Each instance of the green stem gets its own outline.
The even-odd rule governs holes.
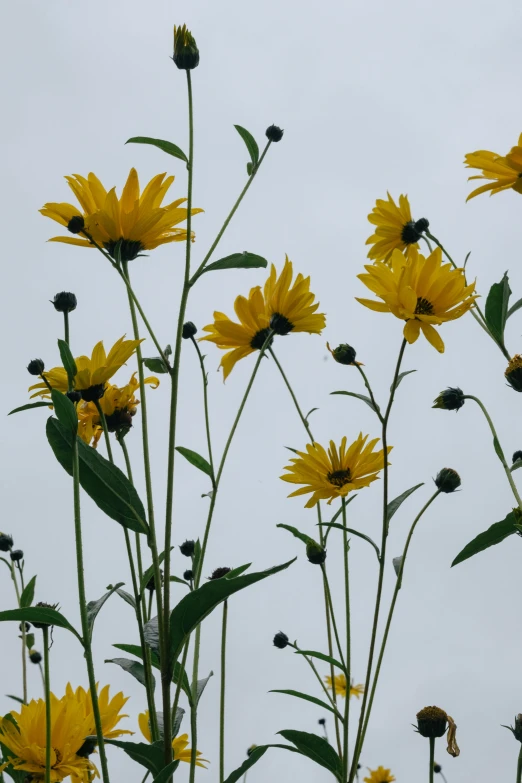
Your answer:
[[[138,570],[137,575],[138,581],[138,585],[141,585],[143,578],[143,572],[142,555],[140,534],[136,532],[135,535],[135,542],[137,557]],[[123,436],[117,436],[117,439],[122,449],[123,453],[128,477],[131,483],[134,484],[131,463],[127,447]],[[145,597],[141,596],[142,608],[142,614],[146,622],[145,607]]]
[[[343,536],[343,549],[345,592],[346,624],[346,689],[343,744],[343,783],[348,779],[349,764],[348,757],[348,741],[350,693],[351,683],[351,628],[350,605],[349,574],[349,570],[348,555],[349,547],[346,527],[347,523],[346,514],[346,501],[343,496],[342,500]]]
[[[64,340],[68,346],[70,344],[70,340],[69,319],[69,313],[65,310],[63,314],[64,316]]]
[[[225,706],[226,662],[226,645],[227,625],[228,603],[225,599],[223,606],[222,634],[221,647],[221,672],[220,705],[220,737],[219,742],[220,746],[219,769],[219,782],[224,783],[225,777],[224,767],[225,741]]]
[[[109,461],[114,464],[112,449],[106,419],[99,400],[95,400],[95,404],[102,427],[104,433],[107,452]]]
[[[519,753],[517,767],[517,774],[516,783],[521,783],[522,781],[522,744]]]
[[[46,752],[45,775],[45,783],[51,783],[51,764],[52,744],[51,731],[52,727],[51,718],[51,704],[50,681],[49,652],[49,627],[46,625],[42,627],[44,652],[44,671],[45,693],[46,730]]]
[[[429,783],[434,783],[434,770],[435,760],[434,762],[435,738],[429,738],[429,749],[430,747],[429,754],[430,761],[429,778]]]
[[[27,685],[27,655],[26,632],[26,625],[24,620],[21,624],[22,646],[22,668],[23,690],[23,703],[27,705],[27,698],[28,694]],[[14,584],[17,599],[18,607],[21,608],[21,594],[18,586],[14,564],[11,564],[10,568],[11,572],[11,576]],[[21,578],[22,580],[22,575],[20,571]]]
[[[314,439],[307,419],[303,414],[298,402],[296,396],[290,383],[271,346],[268,350],[278,368],[281,375],[290,394],[300,418],[312,444],[314,443]]]
[[[344,667],[346,668],[345,658],[343,652],[343,647],[341,643],[334,612],[332,597],[326,570],[324,563],[321,566],[323,573],[323,578],[327,603],[333,627],[339,658]]]
[[[354,364],[361,375],[364,381],[366,388],[368,391],[370,398],[375,410],[376,414],[381,422],[381,425],[383,422],[383,417],[380,411],[380,409],[375,399],[371,386],[365,373],[362,368],[359,364]]]
[[[476,402],[481,409],[487,421],[494,439],[494,445],[495,451],[502,464],[509,483],[520,510],[522,511],[522,500],[519,494],[511,472],[507,463],[502,449],[492,420],[487,410],[481,401],[476,397],[472,395],[464,395],[464,399],[470,399]]]
[[[191,753],[189,783],[194,783],[196,771],[197,749],[197,688],[199,665],[199,661],[201,638],[201,624],[196,627],[195,637],[193,665],[192,682],[192,696],[190,706],[191,736]]]
[[[301,655],[300,657],[304,658],[311,668],[322,689],[335,712],[341,722],[343,721],[343,717],[337,708],[332,696],[329,692],[317,670],[311,658],[306,655]],[[288,647],[289,646],[293,647],[295,650],[299,650],[299,647],[295,644],[289,643]],[[332,690],[334,690],[334,683],[332,680]]]
[[[180,695],[181,689],[182,677],[179,677],[177,682],[173,704],[172,709],[172,722],[174,723],[179,702]],[[190,642],[190,636],[185,644],[181,664],[181,671],[185,671],[186,662],[187,660]]]
[[[324,563],[323,565],[323,589],[325,604],[326,627],[327,631],[328,653],[330,657],[333,657],[333,648],[331,623],[330,608],[327,590],[329,586],[324,582],[325,576]],[[342,757],[342,747],[339,720],[336,713],[334,724],[335,725],[336,739],[339,756]],[[335,669],[333,663],[330,663],[330,675],[332,683],[332,698],[335,708],[337,704],[337,695],[334,687],[333,686],[335,675]],[[321,545],[324,545],[324,539],[322,531],[320,527],[320,539]]]
[[[210,424],[208,400],[208,379],[204,364],[204,358],[197,342],[192,335],[191,340],[197,353],[201,370],[203,383],[204,405],[205,424],[209,459],[209,463],[211,467],[211,478],[214,485],[214,469],[211,439]]]

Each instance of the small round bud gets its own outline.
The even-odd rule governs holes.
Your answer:
[[[505,378],[512,387],[512,388],[518,392],[522,392],[522,355],[515,355],[510,361],[505,372]]]
[[[284,649],[289,643],[289,639],[287,635],[280,631],[274,636],[273,643],[278,649]]]
[[[53,305],[56,311],[64,313],[69,313],[76,309],[77,305],[77,299],[74,293],[62,291],[62,292],[56,294],[52,302]]]
[[[195,336],[197,332],[197,328],[193,322],[189,321],[183,324],[182,333],[182,339],[189,339]]]
[[[275,143],[279,142],[283,138],[284,130],[277,126],[273,124],[267,128],[265,134],[268,140]]]
[[[421,735],[428,738],[440,738],[445,734],[447,727],[447,721],[448,717],[445,711],[435,706],[430,706],[424,708],[416,714],[417,720],[418,730]]]
[[[28,622],[24,622],[26,623],[20,623],[19,628],[20,632],[23,632],[24,629],[26,633],[27,632],[30,630],[31,626],[32,625]],[[25,629],[24,627],[25,625]]]
[[[192,70],[198,66],[200,58],[199,51],[194,38],[185,25],[181,27],[174,26],[174,47],[173,60],[176,66],[182,70]]]
[[[183,575],[184,580],[188,581],[192,581],[194,576],[193,571],[190,569],[189,569],[185,571]]]
[[[78,234],[82,232],[85,226],[85,222],[83,216],[79,215],[72,217],[69,221],[67,227],[69,232],[74,234]]]
[[[11,550],[10,555],[11,560],[14,562],[19,562],[24,559],[24,554],[22,550]]]
[[[79,402],[82,398],[82,396],[81,392],[77,391],[70,391],[65,393],[67,397],[71,402],[75,403]]]
[[[355,349],[351,346],[347,344],[341,344],[336,348],[332,350],[327,342],[327,348],[331,353],[335,361],[341,364],[346,365],[353,365],[355,362],[356,353]]]
[[[403,227],[401,234],[402,241],[406,244],[415,244],[421,239],[422,235],[429,227],[429,222],[426,218],[422,218],[417,221],[408,221]]]
[[[247,757],[250,757],[254,751],[258,746],[254,744],[253,744],[248,748],[246,753]]]
[[[313,564],[320,565],[325,562],[326,558],[326,549],[316,542],[311,540],[307,543],[306,548],[306,554],[309,561]]]
[[[0,551],[7,552],[12,548],[13,544],[13,538],[9,535],[0,532]]]
[[[155,577],[153,574],[148,581],[146,587],[152,594],[156,588]],[[163,573],[160,569],[160,573],[162,584],[163,582]]]
[[[434,401],[433,408],[458,411],[465,403],[464,394],[460,388],[456,387],[454,388],[450,387],[440,393]]]
[[[318,724],[322,726],[325,726],[326,724],[326,720],[323,718],[322,718],[318,720]]]
[[[515,452],[514,453],[512,457],[512,462],[514,463],[522,459],[522,451],[520,450],[519,450]]]
[[[34,376],[39,376],[44,372],[45,366],[43,360],[39,359],[33,359],[28,363],[27,369],[30,374]]]
[[[441,492],[448,493],[452,493],[461,486],[461,480],[459,474],[451,468],[443,468],[438,474],[434,480],[437,487]]]
[[[440,764],[434,763],[434,772],[437,773],[441,773],[442,768]]]
[[[193,556],[195,549],[195,540],[187,540],[181,544],[179,548],[181,553],[182,554],[187,557]]]
[[[105,383],[93,385],[86,389],[81,390],[81,396],[84,401],[89,402],[95,402],[103,397],[105,390]]]
[[[214,570],[209,578],[209,580],[216,580],[222,578],[231,571],[231,568],[227,567],[218,567],[218,568]]]
[[[35,650],[31,650],[29,653],[29,657],[30,661],[34,664],[40,664],[42,660],[42,656],[39,652]]]

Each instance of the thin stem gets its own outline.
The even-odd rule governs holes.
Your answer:
[[[225,599],[223,606],[222,634],[221,645],[221,679],[220,702],[220,736],[219,779],[220,783],[224,783],[225,776],[224,769],[225,737],[225,706],[226,662],[226,645],[227,625],[228,603]]]
[[[208,401],[208,379],[204,364],[204,358],[197,342],[192,335],[191,340],[197,353],[201,369],[203,384],[204,406],[205,423],[209,461],[211,468],[211,478],[214,483],[214,469],[212,449],[211,440],[210,423]]]
[[[45,783],[51,783],[51,756],[52,752],[51,731],[52,726],[51,719],[51,704],[50,681],[49,652],[49,627],[45,625],[42,629],[43,635],[44,657],[44,675],[45,693],[46,731],[46,751],[45,774]]]
[[[433,737],[429,739],[429,756],[430,760],[429,779],[429,783],[434,783],[434,763],[435,738]]]
[[[322,689],[340,721],[343,721],[343,717],[338,710],[332,697],[318,672],[311,658],[306,655],[301,654],[301,657],[305,659],[311,668]],[[293,647],[296,651],[300,649],[297,645],[289,643],[288,647],[289,646]],[[332,691],[334,688],[334,682],[332,682]]]
[[[190,706],[191,738],[192,750],[191,750],[190,773],[189,779],[190,783],[194,783],[196,771],[197,749],[197,707],[198,703],[197,688],[199,665],[199,661],[201,638],[201,624],[196,627],[195,636],[192,681],[192,696]]]
[[[376,414],[381,422],[381,425],[383,422],[383,417],[380,411],[380,409],[375,399],[371,386],[365,373],[362,368],[359,364],[355,363],[357,369],[361,375],[364,381],[366,388],[368,391],[370,398],[375,410]]]
[[[511,472],[507,463],[502,449],[492,420],[487,410],[481,401],[476,397],[472,395],[464,395],[464,399],[470,399],[475,401],[481,409],[487,421],[494,439],[494,448],[502,464],[509,483],[520,510],[522,510],[522,500],[519,494]]]
[[[95,400],[95,404],[104,433],[107,451],[109,461],[114,464],[112,449],[106,419],[99,400]]]
[[[24,704],[27,704],[27,697],[28,693],[27,686],[27,655],[26,632],[26,624],[24,620],[21,624],[22,646],[22,669],[23,691],[23,700]],[[14,585],[19,608],[21,608],[21,593],[18,586],[14,564],[11,564],[10,571],[11,569],[11,575]],[[20,575],[22,580],[22,575],[20,570]]]
[[[64,311],[63,316],[64,314],[64,340],[69,346],[70,342],[69,318],[69,314],[68,311]]]
[[[117,435],[117,439],[121,447],[124,457],[128,477],[131,484],[134,484],[133,477],[132,468],[128,451],[124,436]],[[135,541],[137,557],[138,571],[137,578],[138,576],[138,585],[141,585],[143,577],[143,568],[140,533],[135,532]],[[145,597],[141,596],[142,606],[142,615],[147,619],[145,615]]]
[[[285,373],[271,346],[268,350],[278,368],[293,401],[299,416],[309,436],[311,442],[314,443],[314,441],[309,424],[300,407],[295,394]]]
[[[324,583],[325,575],[324,563],[323,566],[323,589],[325,604],[326,627],[327,631],[328,653],[330,657],[333,657],[333,650],[332,635],[330,611],[330,607],[327,590],[329,586]],[[339,720],[336,713],[334,724],[335,725],[336,739],[339,756],[342,757],[341,731],[340,731]],[[335,673],[335,669],[333,663],[330,663],[330,675],[332,683],[334,683]],[[335,708],[337,703],[337,695],[334,687],[332,689],[332,698]],[[320,539],[321,545],[324,545],[324,540],[322,530],[320,526]]]
[[[333,627],[339,658],[344,667],[346,668],[345,658],[343,652],[343,647],[341,643],[334,612],[332,597],[326,570],[324,563],[321,566],[323,572],[323,576],[326,598]]]
[[[182,677],[180,676],[177,683],[175,693],[172,709],[172,722],[174,723],[179,702],[182,681]],[[190,636],[185,644],[181,664],[181,671],[185,671],[186,661],[187,660],[190,643]]]
[[[347,523],[346,514],[346,501],[343,496],[342,500],[343,536],[343,553],[344,569],[345,591],[346,626],[346,689],[343,744],[343,783],[348,779],[349,764],[348,757],[348,744],[349,714],[351,679],[351,628],[350,605],[349,574],[349,568],[348,557],[349,547],[346,527]]]

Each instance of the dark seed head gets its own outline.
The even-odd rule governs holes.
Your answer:
[[[284,633],[280,631],[274,636],[273,643],[278,649],[284,649],[289,644],[289,640],[288,636]]]
[[[42,656],[39,652],[35,650],[31,650],[29,653],[29,657],[30,661],[34,664],[40,664],[42,660]]]
[[[132,415],[126,408],[119,410],[115,410],[115,412],[109,416],[106,416],[106,423],[109,432],[115,432],[121,434],[126,434],[132,426]]]
[[[197,332],[197,328],[193,322],[189,321],[183,324],[182,333],[182,339],[189,339],[195,336]]]
[[[275,333],[279,335],[284,336],[288,334],[294,329],[294,326],[287,317],[279,313],[275,313],[271,316],[270,323],[270,327]]]
[[[447,493],[452,493],[461,486],[461,480],[459,475],[455,470],[448,468],[443,468],[438,474],[434,481],[438,489],[442,492]]]
[[[435,763],[434,766],[434,772],[437,773],[441,773],[442,768],[440,764]]]
[[[67,227],[69,232],[74,234],[78,234],[83,231],[85,226],[85,222],[83,216],[79,215],[72,217],[69,221]]]
[[[52,302],[53,305],[58,312],[67,313],[71,312],[76,309],[77,305],[77,299],[74,293],[62,291],[62,292],[56,294]]]
[[[421,735],[428,738],[440,738],[445,734],[447,727],[447,715],[445,711],[435,706],[430,706],[424,708],[416,714],[417,720],[418,730]]]
[[[152,575],[147,583],[146,587],[152,594],[156,588],[155,577],[156,576]],[[163,573],[160,569],[160,573],[162,584],[163,582]]]
[[[306,552],[309,562],[313,564],[320,565],[325,562],[326,558],[326,549],[316,542],[310,540],[306,546]]]
[[[429,226],[429,222],[426,218],[422,218],[417,221],[410,221],[404,225],[401,234],[402,241],[406,244],[415,244],[420,240],[423,232],[426,231]]]
[[[267,128],[266,132],[266,136],[269,141],[277,143],[283,138],[284,130],[277,126],[273,124]]]
[[[184,580],[188,581],[192,581],[194,576],[193,573],[194,572],[190,569],[189,569],[185,571],[183,575]]]
[[[209,578],[209,580],[216,580],[222,578],[231,571],[231,568],[227,567],[218,567],[218,568],[214,570]]]
[[[265,328],[260,330],[255,334],[250,343],[251,348],[255,350],[261,350],[266,341],[270,334],[270,328]],[[271,338],[267,346],[267,348],[271,346],[273,341]]]
[[[66,393],[66,395],[71,402],[75,403],[79,402],[82,398],[82,396],[81,392],[77,391],[71,391]]]
[[[118,240],[111,240],[105,243],[104,242],[104,247],[112,258],[117,262],[121,261],[126,262],[131,261],[137,258],[144,248],[140,241],[121,238]]]
[[[187,557],[193,556],[195,549],[195,540],[187,540],[181,544],[179,548],[181,553],[182,554]]]
[[[346,365],[353,365],[356,357],[356,352],[354,348],[348,344],[340,344],[337,348],[333,349],[333,350],[329,348],[329,345],[327,345],[335,361],[341,364]]]
[[[512,388],[518,392],[522,392],[522,355],[515,355],[510,361],[505,372],[505,378],[512,387]]]
[[[11,560],[14,562],[18,562],[24,559],[24,554],[22,550],[11,550],[10,555]]]
[[[326,720],[323,718],[322,718],[318,720],[318,724],[322,726],[325,726],[326,724]]]
[[[464,394],[460,388],[456,387],[449,387],[440,393],[434,401],[433,408],[458,411],[465,403]]]
[[[10,535],[6,534],[0,532],[0,551],[7,552],[12,548],[13,544],[13,539]]]
[[[34,376],[39,376],[44,372],[45,366],[43,360],[39,359],[33,359],[28,363],[27,369],[30,374]]]
[[[95,402],[103,397],[105,390],[105,384],[103,383],[91,386],[88,388],[80,391],[82,399],[87,402]]]

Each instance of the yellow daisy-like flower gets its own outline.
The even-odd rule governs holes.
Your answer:
[[[103,396],[100,400],[100,406],[104,414],[109,432],[116,432],[127,431],[132,425],[132,418],[136,413],[140,400],[134,395],[139,386],[139,382],[134,372],[129,382],[124,388],[111,384],[107,385]],[[103,433],[103,429],[96,403],[80,401],[77,405],[77,411],[79,423],[78,434],[85,443],[91,444],[95,449]],[[144,379],[144,384],[150,384],[153,389],[157,388],[160,380],[153,375]]]
[[[74,390],[82,392],[83,400],[90,401],[98,399],[103,395],[103,388],[105,384],[127,361],[131,357],[142,340],[125,340],[124,336],[118,340],[106,355],[102,340],[94,346],[91,357],[83,356],[76,358],[77,374],[74,379]],[[68,379],[66,370],[62,367],[56,367],[43,373],[48,384],[53,388],[65,393],[68,389]],[[38,396],[45,398],[50,396],[49,388],[46,383],[42,381],[29,387],[29,391],[37,390],[31,395],[31,398]]]
[[[466,199],[468,201],[478,195],[488,191],[492,195],[507,189],[511,189],[522,194],[522,134],[520,134],[518,142],[505,157],[491,151],[481,150],[466,154],[464,162],[467,168],[479,169],[483,173],[469,177],[467,181],[485,179],[491,181],[472,191]]]
[[[344,674],[334,675],[333,682],[331,676],[325,676],[325,682],[328,688],[337,695],[343,698],[346,698],[347,688],[347,680]],[[358,699],[364,694],[364,685],[360,684],[356,685],[352,681],[350,685],[349,694],[350,698],[354,697]]]
[[[430,222],[425,218],[413,221],[409,202],[406,195],[400,195],[398,206],[388,192],[388,200],[378,199],[374,208],[368,216],[369,222],[376,226],[374,234],[367,239],[366,244],[372,246],[367,254],[371,260],[388,262],[393,251],[397,249],[404,252],[407,257],[412,249],[418,249],[418,244],[423,232],[427,230]]]
[[[110,686],[106,684],[98,694],[98,702],[102,727],[103,736],[107,739],[113,739],[126,734],[133,734],[133,732],[128,730],[116,729],[117,724],[124,718],[129,717],[127,714],[119,714],[130,697],[124,697],[122,692],[117,693],[114,697],[110,697]],[[64,700],[72,701],[76,701],[82,708],[89,721],[89,730],[86,735],[96,735],[96,730],[92,702],[92,698],[89,690],[79,687],[74,691],[68,682],[66,689]]]
[[[390,266],[380,261],[364,267],[368,272],[357,276],[382,302],[356,297],[357,301],[373,311],[391,313],[401,320],[405,320],[404,337],[408,343],[414,343],[418,338],[421,330],[428,341],[440,352],[444,352],[444,343],[434,326],[459,318],[471,309],[477,297],[474,293],[475,283],[467,285],[463,269],[455,269],[448,263],[442,263],[442,251],[438,247],[426,258],[415,251],[408,260],[397,250],[393,252]]]
[[[51,782],[56,783],[70,776],[76,781],[87,781],[89,772],[96,774],[95,766],[85,757],[77,755],[77,751],[81,748],[86,737],[91,733],[92,717],[86,714],[84,705],[69,695],[59,699],[51,693]],[[12,756],[0,769],[12,765],[15,770],[26,772],[32,781],[43,781],[45,777],[46,755],[46,723],[45,700],[39,699],[22,706],[20,712],[13,711],[10,713],[16,724],[7,718],[0,719],[0,741],[9,751]]]
[[[397,780],[391,773],[391,769],[386,769],[380,766],[375,770],[369,770],[370,775],[363,779],[365,783],[393,783]]]
[[[87,237],[92,238],[96,244],[103,246],[113,258],[128,261],[135,259],[142,251],[153,249],[162,244],[178,241],[185,241],[187,237],[186,229],[175,227],[187,219],[188,210],[179,206],[187,200],[182,198],[162,207],[162,202],[175,177],[161,173],[152,178],[141,194],[137,171],[132,167],[119,200],[113,187],[108,193],[98,178],[91,171],[87,178],[77,174],[65,177],[82,209],[67,203],[46,203],[39,212],[66,227],[74,234],[83,234],[86,238],[75,236],[59,236],[49,240],[87,247],[95,247]],[[195,207],[190,214],[194,215],[204,210]]]
[[[285,467],[288,473],[281,476],[282,480],[292,483],[306,485],[291,493],[289,497],[312,493],[312,497],[305,504],[306,509],[315,506],[319,500],[327,500],[329,505],[335,498],[344,498],[349,492],[368,486],[378,478],[378,473],[384,466],[384,450],[373,451],[379,439],[373,439],[367,443],[368,436],[363,436],[361,432],[357,438],[347,449],[347,438],[343,437],[339,450],[332,440],[327,451],[319,443],[307,444],[305,452],[297,452],[297,458],[290,459],[292,464]],[[389,446],[387,452],[389,453],[393,447]]]
[[[191,748],[186,747],[189,745],[188,734],[183,734],[173,739],[172,744],[174,760],[183,761],[189,763],[191,762]],[[146,740],[151,743],[151,736],[149,718],[149,711],[147,710],[138,715],[138,723],[141,731]],[[209,761],[199,757],[203,754],[199,751],[196,752],[197,757],[196,766],[206,768],[205,764]]]
[[[248,298],[239,295],[235,300],[234,308],[240,323],[236,323],[223,313],[214,311],[214,323],[204,327],[203,331],[210,333],[199,339],[213,342],[220,348],[227,351],[219,364],[223,368],[225,381],[237,362],[253,352],[262,348],[270,334],[286,335],[292,332],[306,332],[320,334],[326,323],[325,315],[317,312],[319,305],[310,289],[310,279],[298,274],[292,285],[293,271],[293,264],[287,257],[282,271],[279,277],[273,264],[270,275],[264,286],[263,292],[259,286],[251,289]]]

